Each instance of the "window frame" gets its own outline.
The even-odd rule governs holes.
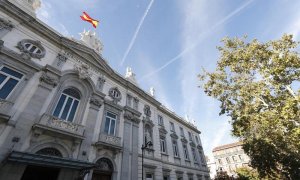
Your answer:
[[[187,145],[183,145],[183,149],[184,155],[185,160],[190,160],[188,150]]]
[[[61,93],[57,101],[55,106],[54,107],[52,114],[54,116],[58,118],[59,118],[59,120],[70,122],[74,122],[76,118],[77,113],[80,106],[80,101],[81,103],[80,99],[77,98],[73,96],[69,95],[63,92],[68,89],[72,89],[72,87],[67,87],[69,88],[65,88]],[[72,100],[69,110],[67,114],[66,119],[62,119],[61,117],[64,111],[64,109],[66,105],[69,98],[73,99]],[[66,96],[66,97],[61,108],[58,116],[55,116],[54,114],[59,103],[61,98],[62,98],[63,95]],[[69,121],[68,119],[73,107],[74,103],[77,99],[78,103],[76,109],[74,113],[73,119]],[[78,91],[76,88],[75,91]]]
[[[110,111],[106,111],[105,114],[104,130],[104,133],[110,136],[116,136],[116,131],[117,123],[118,115]],[[114,123],[114,130],[113,134],[110,134],[111,128],[112,120],[116,121]],[[109,124],[108,131],[107,133],[105,129],[106,129],[107,116],[108,117],[109,117],[109,122],[110,120]],[[107,115],[109,113],[115,115],[115,119],[111,117]]]
[[[195,148],[191,148],[193,157],[194,163],[198,163],[198,160]]]
[[[0,85],[0,89],[4,88],[3,87],[11,78],[17,81],[18,81],[14,87],[9,93],[4,100],[6,100],[10,99],[12,95],[19,86],[23,80],[24,80],[26,75],[18,70],[14,69],[16,68],[11,68],[10,66],[2,65],[0,65],[0,75],[1,74],[5,75],[6,77],[2,83]],[[22,77],[20,78],[18,78],[12,75],[5,72],[1,71],[3,68],[6,68],[16,72],[22,75]],[[0,99],[2,99],[1,97]]]
[[[180,157],[179,154],[178,144],[176,140],[172,140],[173,153],[174,157]]]
[[[166,140],[164,137],[160,137],[160,147],[161,153],[167,154],[165,153],[167,153]]]
[[[170,121],[170,131],[175,132],[175,127],[174,123]]]
[[[164,126],[164,121],[162,116],[160,115],[158,115],[158,125]]]

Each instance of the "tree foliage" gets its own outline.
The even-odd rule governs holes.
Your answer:
[[[223,46],[218,48],[221,54],[215,72],[208,72],[204,71],[199,77],[203,84],[204,93],[220,101],[220,115],[224,114],[231,117],[232,131],[233,135],[240,138],[244,143],[243,147],[245,151],[251,158],[251,165],[258,170],[261,177],[267,176],[271,177],[279,174],[288,179],[300,179],[300,101],[299,79],[300,77],[300,58],[297,49],[298,43],[294,41],[292,35],[284,35],[281,39],[262,43],[255,39],[248,42],[246,37],[242,38],[226,38],[222,40]]]
[[[240,168],[236,169],[237,178],[235,179],[242,180],[259,180],[262,178],[260,178],[258,173],[255,169],[251,169],[247,167],[248,168],[244,167],[242,168]]]

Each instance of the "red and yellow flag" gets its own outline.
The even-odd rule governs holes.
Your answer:
[[[80,16],[82,20],[89,22],[94,26],[92,27],[96,28],[98,25],[99,21],[92,18],[85,12],[84,11],[82,16]]]

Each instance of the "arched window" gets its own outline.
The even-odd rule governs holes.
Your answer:
[[[100,158],[102,159],[97,160],[96,165],[96,169],[97,171],[108,172],[113,172],[113,165],[111,161],[109,159],[105,158]]]
[[[80,94],[76,89],[72,88],[67,88],[69,89],[65,89],[62,93],[59,100],[53,113],[53,115],[63,120],[66,120],[71,122],[73,121],[80,101]]]
[[[61,152],[54,148],[44,148],[36,152],[36,154],[45,155],[52,156],[63,157],[61,153]]]

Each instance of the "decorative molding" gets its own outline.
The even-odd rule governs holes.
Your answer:
[[[90,99],[90,103],[94,105],[99,108],[102,106],[103,102],[103,100],[97,98],[92,96]]]
[[[81,79],[85,79],[92,76],[92,73],[90,72],[90,68],[87,64],[83,63],[81,63],[81,65],[76,64],[74,65],[74,69],[78,72],[80,80]]]
[[[197,145],[197,149],[202,150],[203,150],[202,146],[201,145]]]
[[[143,120],[144,126],[149,125],[150,127],[154,127],[154,123],[152,122],[153,121],[148,118],[150,117],[143,117]]]
[[[59,53],[57,56],[57,61],[56,66],[60,68],[61,68],[66,61],[67,61],[68,57],[64,55]]]
[[[113,99],[113,103],[117,104],[122,98],[122,97],[121,93],[117,87],[113,87],[111,88],[110,88],[109,92],[109,96]]]
[[[44,47],[42,46],[40,41],[36,41],[28,39],[24,39],[19,42],[18,43],[16,47],[22,52],[25,54],[28,54],[30,57],[40,59],[44,57],[45,57],[46,51]],[[31,44],[37,47],[42,52],[40,53],[32,52],[31,53],[29,49],[27,49],[26,44]]]
[[[164,127],[165,126],[161,126],[161,128],[159,128],[159,132],[161,136],[165,136],[168,132]]]
[[[151,110],[149,105],[144,105],[144,114],[147,115],[145,116],[150,118],[151,116]]]
[[[182,137],[181,140],[183,143],[188,143],[188,140],[184,137]]]
[[[173,131],[170,135],[172,138],[177,139],[178,139],[178,135],[174,132]]]
[[[139,124],[140,120],[138,115],[133,112],[127,109],[129,108],[127,106],[124,113],[124,118],[133,122]]]
[[[98,79],[97,84],[97,90],[101,92],[103,91],[103,88],[106,81],[106,79],[105,75],[103,75],[101,74]]]
[[[40,81],[50,85],[54,87],[57,86],[58,82],[58,79],[54,77],[52,77],[45,72],[43,72],[40,78]]]
[[[14,26],[11,22],[11,21],[6,20],[2,18],[0,18],[0,30],[1,32],[4,28],[5,29],[9,31],[11,31],[14,27]]]
[[[195,143],[194,142],[190,142],[190,146],[192,147],[196,147]]]

